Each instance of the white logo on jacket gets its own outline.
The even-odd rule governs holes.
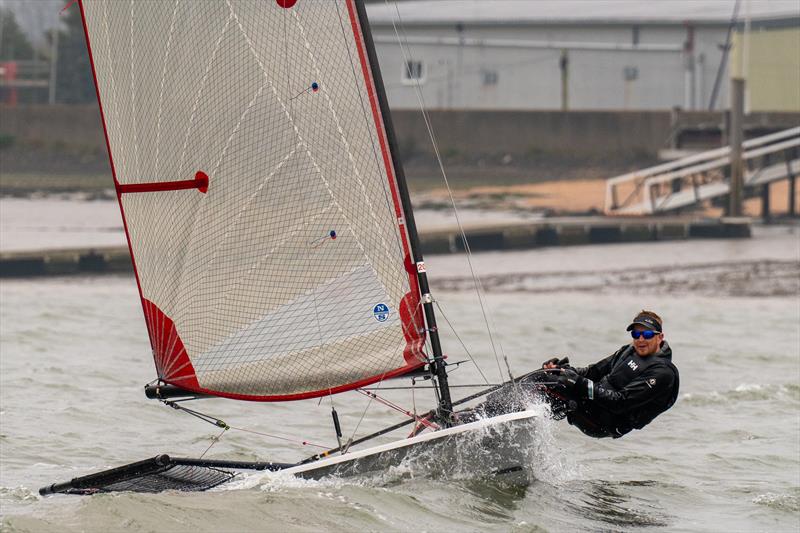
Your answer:
[[[633,371],[637,370],[638,366],[633,360],[629,360],[627,364]]]

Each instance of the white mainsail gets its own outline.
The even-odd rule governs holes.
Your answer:
[[[80,0],[115,179],[159,378],[184,389],[249,400],[290,400],[343,391],[424,365],[424,328],[417,281],[396,180],[354,0],[243,0],[197,1]]]

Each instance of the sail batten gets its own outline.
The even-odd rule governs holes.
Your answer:
[[[375,89],[353,0],[279,2],[274,0],[227,0],[223,2],[132,2],[80,0],[114,176],[159,379],[188,390],[238,399],[272,401],[298,399],[347,390],[416,369],[426,362],[419,290]]]

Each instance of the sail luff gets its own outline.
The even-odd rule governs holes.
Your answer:
[[[427,328],[433,354],[434,366],[433,371],[437,378],[439,388],[440,404],[439,408],[444,420],[448,420],[453,408],[443,354],[434,310],[429,288],[425,266],[403,167],[399,159],[397,144],[388,103],[368,20],[363,2],[348,0],[348,8],[355,4],[370,65],[371,73],[376,90],[376,96],[393,169],[403,213],[415,270],[417,274],[422,303],[428,327]]]

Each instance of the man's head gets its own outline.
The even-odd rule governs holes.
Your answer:
[[[627,328],[631,333],[633,339],[632,343],[638,355],[642,357],[648,356],[655,353],[659,350],[664,338],[662,324],[662,319],[655,313],[651,311],[641,310],[636,316]]]

